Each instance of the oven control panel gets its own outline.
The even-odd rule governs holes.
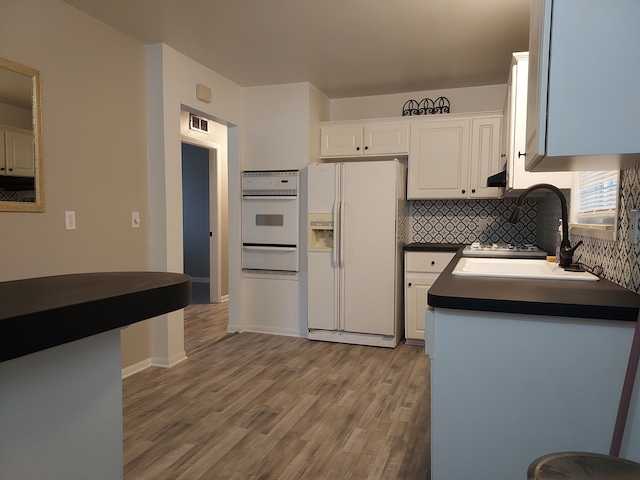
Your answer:
[[[290,196],[298,194],[298,189],[299,171],[245,171],[242,175],[242,194],[245,196],[274,196],[283,195]]]

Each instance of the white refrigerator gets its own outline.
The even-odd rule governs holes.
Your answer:
[[[395,347],[402,336],[402,248],[404,241],[406,217],[406,168],[398,160],[388,161],[357,161],[341,163],[308,164],[308,339],[378,346]]]

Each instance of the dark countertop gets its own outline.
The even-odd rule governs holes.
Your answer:
[[[536,280],[455,276],[451,273],[462,254],[461,248],[428,291],[428,304],[435,307],[469,310],[570,317],[633,321],[637,319],[640,306],[640,295],[604,279],[594,282],[551,280]]]
[[[464,244],[433,243],[411,243],[403,246],[403,251],[436,251],[453,252],[457,252],[459,249],[464,248]]]
[[[190,301],[190,276],[182,274],[161,272],[109,272],[64,275],[0,282],[0,361],[4,361],[128,325],[185,307]]]

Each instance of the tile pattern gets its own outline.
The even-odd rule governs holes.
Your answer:
[[[537,217],[536,200],[526,199],[523,206],[521,220],[517,225],[511,225],[508,220],[517,198],[506,198],[498,200],[423,200],[410,202],[411,231],[411,241],[427,243],[470,243],[477,241],[484,243],[496,243],[501,242],[517,244],[527,243],[536,244],[536,231]]]
[[[409,203],[406,199],[399,198],[397,208],[399,218],[398,219],[397,240],[400,244],[411,243],[407,241],[408,216]]]
[[[621,171],[617,240],[611,241],[576,235],[570,239],[573,245],[582,239],[583,245],[577,250],[575,259],[591,267],[602,266],[604,278],[640,294],[640,245],[634,245],[628,242],[629,221],[628,214],[629,209],[640,209],[640,164]],[[557,219],[560,215],[559,204],[555,208],[552,200],[546,200],[539,203],[538,212],[539,241],[546,244],[549,239],[553,239],[557,228]]]
[[[538,198],[537,235],[538,247],[547,251],[550,255],[555,255],[557,233],[560,224],[559,220],[562,216],[561,211],[561,204],[557,196],[552,194]],[[568,204],[570,204],[570,197],[566,195]],[[574,241],[571,237],[570,240],[573,245]]]
[[[0,201],[19,201],[16,191],[8,190],[0,190]]]

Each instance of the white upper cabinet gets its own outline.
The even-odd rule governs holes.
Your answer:
[[[0,131],[0,135],[1,139],[0,144],[2,151],[0,155],[0,175],[27,177],[35,177],[35,170],[34,137],[32,133],[22,133],[14,131]]]
[[[411,142],[408,166],[408,199],[435,198],[457,198],[466,197],[467,182],[469,163],[470,123],[468,119],[430,119],[411,123]]]
[[[375,156],[408,155],[408,122],[404,121],[396,122],[376,121],[369,123],[353,123],[347,124],[334,122],[321,126],[321,158],[343,158],[363,156]]]
[[[504,190],[494,187],[486,187],[487,177],[502,170],[503,166],[500,159],[500,141],[501,115],[462,116],[452,116],[433,118],[412,122],[409,162],[408,199],[498,198]]]
[[[640,161],[640,136],[638,132],[640,97],[637,81],[640,76],[640,64],[638,60],[640,1],[634,0],[603,1],[599,0],[533,0],[531,6],[526,141],[526,169],[538,171],[580,170],[604,170],[621,168]]]
[[[504,111],[503,115],[505,128],[503,128],[503,153],[507,163],[507,191],[523,190],[535,184],[542,183],[550,183],[561,189],[571,189],[572,174],[568,172],[526,172],[525,167],[527,104],[528,70],[529,56],[528,52],[518,52],[513,54]]]
[[[468,198],[500,198],[503,194],[503,189],[494,187],[487,187],[487,181],[488,177],[503,170],[505,165],[500,156],[502,115],[496,115],[487,117],[473,118],[471,122],[472,137],[470,158]]]

